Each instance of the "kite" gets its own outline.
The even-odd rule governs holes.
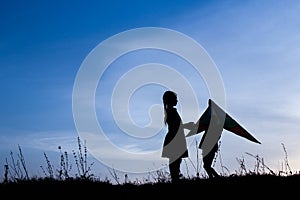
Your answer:
[[[197,126],[186,135],[186,137],[190,137],[191,136],[202,132],[203,131],[207,131],[209,127],[212,116],[211,113],[213,113],[215,118],[217,122],[222,122],[223,124],[223,129],[224,129],[249,140],[256,143],[261,144],[261,142],[260,142],[255,138],[244,128],[235,120],[227,113],[222,109],[213,101],[209,98],[209,104],[207,108],[204,112],[199,119],[197,123],[198,126]],[[223,121],[222,119],[223,116]]]

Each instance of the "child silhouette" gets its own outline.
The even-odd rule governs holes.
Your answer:
[[[181,174],[180,171],[180,166],[183,158],[189,157],[187,146],[184,130],[186,128],[191,129],[195,126],[194,122],[190,122],[185,124],[182,123],[182,120],[175,107],[178,101],[176,92],[170,91],[166,91],[163,95],[163,102],[164,106],[165,116],[164,122],[168,127],[168,131],[165,137],[163,144],[162,157],[169,158],[169,169],[172,181],[173,182],[177,182]]]

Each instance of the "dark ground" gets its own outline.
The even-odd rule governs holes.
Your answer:
[[[278,199],[282,198],[286,199],[290,197],[294,199],[298,199],[298,193],[300,193],[300,174],[287,176],[263,175],[253,175],[241,176],[223,177],[216,179],[184,179],[179,183],[151,183],[136,185],[138,184],[123,184],[115,185],[108,182],[85,180],[68,180],[60,181],[56,180],[38,179],[26,181],[24,180],[17,182],[1,183],[0,188],[0,193],[2,197],[12,198],[41,199],[45,198],[66,199],[73,197],[77,198],[85,198],[102,199],[106,198],[111,199],[117,198],[122,199],[147,199],[174,198],[179,199],[194,198],[198,199],[215,198],[231,199],[274,198]]]

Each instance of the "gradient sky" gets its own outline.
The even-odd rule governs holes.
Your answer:
[[[46,165],[43,153],[49,155],[55,167],[59,166],[59,146],[70,153],[77,150],[77,133],[73,118],[72,107],[72,92],[77,73],[86,56],[101,42],[118,33],[135,28],[146,27],[162,27],[178,31],[192,38],[204,47],[215,63],[222,78],[226,94],[227,112],[238,121],[263,144],[257,145],[224,130],[221,141],[221,153],[222,163],[233,173],[240,168],[236,158],[244,158],[248,169],[253,171],[255,159],[247,154],[258,155],[263,158],[266,165],[275,171],[285,170],[285,146],[289,165],[294,173],[300,169],[299,127],[300,115],[300,78],[300,1],[279,1],[272,0],[230,1],[116,1],[109,1],[28,1],[24,2],[10,1],[0,3],[0,89],[2,94],[0,101],[0,177],[2,177],[6,157],[10,161],[10,152],[18,153],[18,144],[22,148],[31,177],[43,175],[40,165]],[[187,78],[197,93],[200,114],[206,108],[209,95],[203,80],[195,75],[189,65],[172,54],[152,50],[146,50],[139,52],[134,52],[123,56],[112,64],[99,83],[96,96],[96,108],[98,118],[109,138],[115,145],[132,152],[140,153],[160,149],[166,129],[150,139],[138,140],[122,133],[113,119],[110,107],[111,94],[114,86],[124,73],[136,66],[153,62],[165,64],[177,70]],[[152,105],[161,104],[161,97],[165,88],[149,84],[134,93],[129,105],[133,121],[142,126],[149,122],[148,110]],[[91,162],[95,161],[93,172],[98,176],[112,178],[107,168],[91,156]],[[136,163],[130,159],[111,154],[109,150],[99,147],[106,156],[128,166]],[[195,150],[193,141],[199,140],[199,136],[189,139],[191,156],[187,163],[195,163]],[[182,115],[184,122],[197,120],[198,115]],[[189,95],[179,93],[179,101],[189,101]],[[179,106],[179,112],[185,112],[195,108]],[[217,160],[216,169],[221,172],[219,161]],[[193,166],[189,166],[189,174],[193,175]],[[154,159],[167,163],[167,161],[158,157]],[[157,120],[163,118],[156,113]]]

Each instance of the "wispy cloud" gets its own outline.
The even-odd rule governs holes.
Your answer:
[[[19,145],[28,148],[36,149],[42,151],[58,151],[58,146],[60,146],[65,149],[70,151],[76,149],[77,147],[77,136],[78,136],[75,131],[68,131],[63,130],[59,131],[45,131],[41,132],[27,131],[12,131],[11,136],[5,135],[0,135],[1,141],[1,148],[6,149]]]

